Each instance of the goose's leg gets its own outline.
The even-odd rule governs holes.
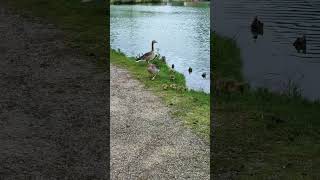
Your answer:
[[[154,75],[152,79],[153,81],[155,79],[156,75]]]

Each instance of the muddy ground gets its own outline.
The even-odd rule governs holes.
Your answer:
[[[93,58],[80,56],[78,51],[67,48],[63,43],[64,35],[52,25],[40,23],[35,19],[23,17],[14,13],[0,3],[0,177],[24,180],[27,176],[58,179],[66,178],[73,179],[107,179],[108,165],[109,165],[108,156],[109,151],[108,146],[109,96],[108,92],[109,86],[109,77],[104,71],[98,70]]]

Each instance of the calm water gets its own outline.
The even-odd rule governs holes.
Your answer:
[[[320,73],[320,0],[263,0],[225,0],[223,1],[214,1],[212,12],[212,29],[220,34],[236,38],[237,42],[241,49],[244,62],[243,67],[244,77],[254,86],[267,87],[273,90],[282,91],[286,86],[289,80],[293,81],[303,90],[302,94],[309,99],[318,99],[320,96],[320,85],[319,81]],[[252,37],[249,27],[255,15],[259,17],[264,24],[264,36],[259,36],[255,43]],[[307,41],[307,54],[298,53],[292,45],[296,38],[306,33]]]
[[[130,56],[135,56],[140,53],[150,52],[151,48],[151,41],[155,40],[159,42],[155,45],[155,49],[163,56],[165,56],[169,65],[174,64],[176,70],[184,74],[186,78],[186,83],[189,88],[196,90],[202,90],[206,92],[210,92],[210,79],[209,75],[210,69],[210,22],[209,13],[210,15],[209,5],[202,7],[172,6],[170,5],[111,5],[111,30],[110,34],[111,40],[111,47],[115,49],[119,48],[125,53]],[[201,76],[204,71],[208,74],[206,80]],[[193,68],[193,72],[189,75],[188,71],[189,66]]]

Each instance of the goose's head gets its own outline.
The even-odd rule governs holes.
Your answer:
[[[157,43],[158,43],[155,39],[154,41],[153,39],[152,44]]]

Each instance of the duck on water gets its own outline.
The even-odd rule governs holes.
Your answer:
[[[263,35],[263,30],[264,24],[258,19],[258,15],[257,17],[256,15],[252,23],[251,24],[251,31],[254,36],[253,35],[254,39],[257,39],[258,35]]]
[[[306,53],[306,37],[304,34],[302,37],[298,37],[293,44],[293,45],[297,51],[299,53],[302,49],[303,53],[307,54]]]

